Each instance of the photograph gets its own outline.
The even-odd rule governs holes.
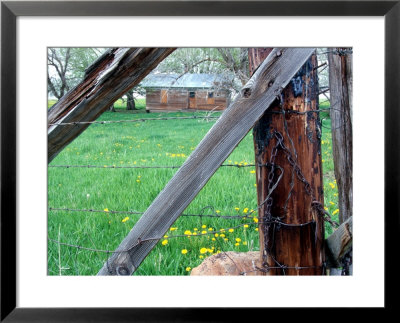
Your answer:
[[[40,1],[2,0],[0,8],[1,23],[1,236],[0,322],[148,322],[237,321],[245,314],[282,318],[305,310],[324,309],[326,316],[337,318],[338,309],[374,309],[380,320],[397,307],[394,291],[398,277],[393,255],[397,254],[399,182],[399,114],[400,0],[347,0],[283,1],[265,0],[212,0]]]

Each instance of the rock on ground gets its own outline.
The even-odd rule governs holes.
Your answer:
[[[260,254],[258,251],[250,252],[236,252],[230,251],[228,252],[222,252],[218,254],[211,256],[207,258],[197,267],[193,268],[191,272],[191,276],[200,275],[219,275],[223,276],[246,275],[260,275],[260,273],[255,267],[260,267]]]

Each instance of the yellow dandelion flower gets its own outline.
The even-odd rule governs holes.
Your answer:
[[[236,238],[235,241],[237,242],[241,242],[241,238]]]
[[[183,255],[187,254],[188,252],[188,250],[186,249],[182,249],[181,252]]]
[[[237,207],[235,207],[235,210],[237,211],[241,210]]]
[[[235,243],[235,246],[239,246],[240,244],[239,243]]]
[[[224,241],[228,241],[227,237],[226,239],[225,237]]]
[[[210,239],[213,241],[216,241],[216,239],[214,238]]]
[[[163,240],[162,243],[163,247],[164,246],[168,244],[168,240]]]
[[[109,212],[109,209],[107,208],[104,209],[105,212]]]
[[[204,230],[207,226],[206,225],[202,225],[201,229],[202,227]]]
[[[129,217],[125,217],[124,220],[123,218],[121,222],[125,223],[126,222],[129,220]]]
[[[183,233],[186,235],[190,235],[193,233],[189,230],[187,230]]]
[[[258,223],[258,218],[256,217],[254,217],[253,220],[255,223]]]
[[[207,232],[208,231],[205,230],[201,231],[201,234],[207,234]]]
[[[186,267],[186,269],[184,269],[188,272],[191,271],[191,267]]]
[[[249,227],[248,223],[247,225],[246,223],[244,226],[245,229]]]
[[[173,231],[177,230],[177,227],[172,227],[168,230]]]
[[[215,230],[211,227],[207,229],[209,230],[207,231],[213,231]]]
[[[216,213],[219,214],[220,212],[220,210],[216,210]]]
[[[248,208],[244,208],[243,213],[247,213],[249,209]]]
[[[256,229],[254,230],[258,232],[258,228],[254,228]]]
[[[217,233],[215,233],[215,237],[218,237],[220,235]],[[222,235],[221,234],[221,236],[222,236]]]
[[[207,252],[207,248],[204,248],[204,247],[200,249],[200,253],[203,254],[205,254]]]
[[[218,231],[222,232],[225,232],[225,229],[221,229]]]
[[[253,174],[257,172],[255,170],[251,170],[250,173]]]
[[[230,233],[234,232],[234,229],[232,228],[228,230]]]
[[[220,234],[220,236],[221,238],[225,238],[225,234]]]
[[[339,211],[339,209],[335,209],[332,213],[332,215],[334,215],[338,213]]]
[[[200,255],[199,258],[202,259],[205,257],[202,255]]]
[[[331,205],[335,205],[335,203],[331,201],[329,202]]]
[[[324,210],[327,211],[328,211],[328,207],[324,206]]]

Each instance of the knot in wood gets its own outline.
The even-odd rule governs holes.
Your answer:
[[[245,88],[243,91],[243,97],[247,98],[251,96],[252,91],[251,88]]]
[[[129,268],[127,268],[123,266],[118,266],[116,269],[116,271],[117,275],[121,275],[123,276],[130,275],[130,273],[128,269]]]

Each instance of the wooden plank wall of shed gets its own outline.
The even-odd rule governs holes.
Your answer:
[[[193,108],[199,110],[224,110],[227,106],[228,102],[227,93],[223,91],[214,92],[214,91],[201,90],[197,90],[195,93],[195,103]],[[212,97],[209,96],[209,93],[213,93]]]
[[[188,91],[184,90],[176,89],[146,89],[146,109],[149,110],[174,111],[176,111],[188,108]]]
[[[168,93],[167,108],[171,110],[176,110],[187,109],[188,107],[188,95],[189,95],[188,91],[184,90],[180,90],[176,89],[177,90],[169,90]]]
[[[224,110],[227,106],[229,101],[228,92],[222,91],[215,92],[211,91],[203,90],[190,91],[181,89],[148,89],[146,92],[146,109],[148,110],[173,111],[189,109],[202,110]],[[194,97],[190,98],[189,92],[195,92]],[[208,96],[211,92],[213,93],[212,97]]]

